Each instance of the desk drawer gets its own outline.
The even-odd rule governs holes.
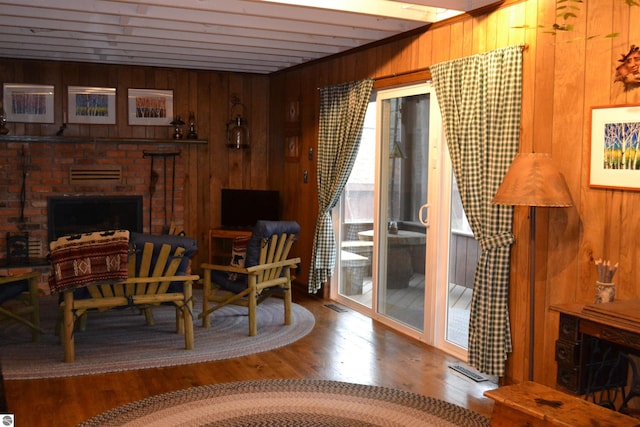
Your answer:
[[[583,320],[580,324],[580,332],[603,340],[623,346],[628,348],[632,348],[636,350],[640,350],[640,336],[635,333],[616,328],[598,324],[588,320]]]
[[[562,314],[560,315],[559,332],[559,339],[569,341],[578,341],[580,336],[579,333],[579,319],[575,317]]]
[[[580,361],[580,344],[576,342],[572,342],[559,340],[556,343],[555,356],[555,360],[560,364],[574,365],[578,365]]]
[[[570,392],[576,394],[581,394],[580,385],[580,372],[578,367],[563,365],[558,365],[557,372],[557,380],[556,378],[557,385]]]

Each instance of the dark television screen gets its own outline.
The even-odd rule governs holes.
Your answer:
[[[258,220],[279,220],[279,195],[278,191],[266,190],[252,190],[222,189],[221,194],[221,225],[225,228],[248,228],[253,227]]]

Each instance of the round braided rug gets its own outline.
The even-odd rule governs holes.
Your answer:
[[[194,296],[199,303],[194,306],[195,327],[194,350],[184,350],[184,336],[175,333],[175,308],[168,305],[154,309],[155,325],[146,325],[144,318],[137,309],[112,310],[104,313],[90,313],[85,331],[75,333],[76,362],[72,363],[63,363],[63,348],[54,330],[57,316],[57,298],[48,296],[41,298],[41,323],[47,332],[38,344],[31,341],[31,333],[25,325],[15,322],[0,322],[0,334],[4,338],[0,344],[0,361],[4,380],[49,378],[84,375],[159,367],[175,366],[233,358],[275,349],[292,343],[307,335],[315,326],[315,319],[312,313],[295,302],[292,307],[292,325],[284,326],[283,300],[271,298],[260,304],[257,311],[258,319],[258,334],[252,337],[248,335],[248,319],[246,307],[226,306],[212,314],[210,328],[203,328],[197,316],[201,311],[201,290],[194,290]]]
[[[489,420],[480,414],[441,400],[391,388],[322,380],[263,380],[202,386],[164,394],[131,403],[105,412],[82,423],[78,427],[115,426],[226,426],[381,426],[489,426]]]

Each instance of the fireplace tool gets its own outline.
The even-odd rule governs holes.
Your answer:
[[[176,234],[175,225],[174,206],[175,208],[175,155],[172,155],[172,160],[171,197],[171,218],[169,222],[167,220],[167,205],[168,207],[167,198],[167,156],[163,157],[164,165],[164,219],[165,225],[163,230],[163,234]]]
[[[150,176],[149,193],[149,201],[150,199],[149,208],[149,231],[151,234],[152,228],[152,205],[153,195],[155,194],[157,182],[159,178],[158,173],[154,169],[154,159],[152,156]]]
[[[22,225],[25,222],[24,211],[26,200],[26,180],[30,161],[29,157],[26,152],[25,148],[23,145],[21,152],[22,180],[19,198],[20,198],[20,217],[19,221]]]
[[[161,233],[168,234],[175,234],[175,220],[174,216],[175,200],[175,157],[180,154],[180,151],[155,152],[143,151],[143,157],[151,157],[151,164],[149,190],[149,232],[152,233],[152,212],[153,200],[159,175],[154,168],[154,163],[155,157],[163,157],[163,186],[164,218],[165,224]],[[172,163],[171,196],[171,223],[167,221],[168,215],[167,208],[168,210],[167,167],[167,157],[172,157]]]

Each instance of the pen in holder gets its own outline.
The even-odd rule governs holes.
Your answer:
[[[610,261],[599,259],[595,262],[598,274],[598,280],[596,281],[595,296],[594,303],[606,303],[614,301],[616,287],[613,281],[613,277],[618,267],[618,263],[611,267]]]

